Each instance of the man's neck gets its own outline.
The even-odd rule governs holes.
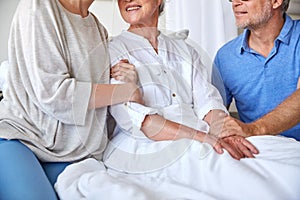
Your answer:
[[[275,17],[268,22],[268,23],[261,27],[253,29],[250,29],[250,35],[249,33],[248,43],[249,47],[256,51],[265,57],[267,57],[271,51],[274,46],[274,42],[275,40],[279,35],[281,31],[284,24],[284,18],[281,16],[276,17],[278,18]]]

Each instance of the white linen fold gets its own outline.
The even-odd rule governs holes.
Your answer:
[[[300,194],[299,186],[300,184],[300,143],[295,140],[279,136],[257,136],[248,138],[261,152],[254,158],[246,158],[239,161],[234,159],[226,152],[221,155],[217,154],[208,144],[184,140],[175,142],[169,142],[171,149],[178,152],[179,147],[186,142],[190,145],[182,151],[180,156],[173,159],[169,164],[151,171],[145,168],[144,172],[134,173],[131,169],[126,167],[132,166],[136,167],[141,166],[147,167],[149,163],[166,159],[171,155],[169,151],[161,152],[161,145],[167,142],[160,142],[141,142],[137,141],[129,143],[128,140],[119,140],[119,147],[122,146],[123,150],[132,153],[127,155],[112,152],[104,163],[112,160],[119,169],[113,169],[103,163],[92,159],[88,159],[69,166],[65,170],[59,177],[55,187],[61,199],[87,199],[91,200],[99,198],[104,199],[109,196],[109,199],[146,199],[152,200],[179,199],[230,200],[253,199],[276,200],[288,199],[291,200],[299,200]],[[146,156],[155,151],[155,147],[158,153],[154,159],[150,159],[145,163],[141,163],[142,160],[135,159],[135,156]],[[109,146],[107,151],[111,150]]]

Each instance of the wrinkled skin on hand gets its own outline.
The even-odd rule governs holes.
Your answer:
[[[208,134],[205,138],[203,142],[209,143],[214,149],[217,153],[221,154],[223,153],[223,149],[227,150],[230,155],[235,159],[239,160],[242,158],[254,158],[254,154],[258,154],[258,151],[255,146],[243,137],[241,136],[231,136],[224,138],[219,138],[213,135]]]
[[[116,80],[128,83],[133,83],[137,84],[138,82],[138,75],[134,65],[130,64],[127,59],[124,59],[122,60],[111,68],[111,78],[115,78]]]

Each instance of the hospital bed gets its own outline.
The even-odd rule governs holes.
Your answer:
[[[292,139],[279,136],[257,136],[248,138],[261,152],[255,158],[244,158],[239,161],[232,159],[226,151],[219,156],[209,145],[189,140],[181,140],[174,142],[158,142],[152,143],[146,140],[138,142],[134,139],[119,138],[111,141],[106,151],[103,163],[90,158],[68,166],[58,178],[55,187],[61,199],[84,199],[95,200],[99,199],[146,200],[164,200],[168,199],[179,200],[187,199],[200,200],[300,200],[300,143]]]

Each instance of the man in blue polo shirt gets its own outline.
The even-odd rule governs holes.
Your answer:
[[[224,45],[218,52],[214,61],[213,74],[212,79],[213,83],[219,90],[223,97],[225,105],[229,107],[234,97],[235,100],[241,122],[249,123],[257,120],[275,108],[299,87],[300,67],[300,20],[293,20],[286,14],[289,4],[289,0],[276,1],[262,0],[249,1],[241,0],[232,0],[232,6],[238,27],[245,29],[241,35]],[[294,127],[281,133],[281,135],[294,138],[300,141],[300,123]],[[254,132],[253,135],[268,134],[277,135],[277,131],[268,133],[262,132]],[[231,126],[232,130],[238,130],[234,126],[239,124],[227,123],[227,128]],[[229,129],[221,134],[221,136],[231,135]]]

